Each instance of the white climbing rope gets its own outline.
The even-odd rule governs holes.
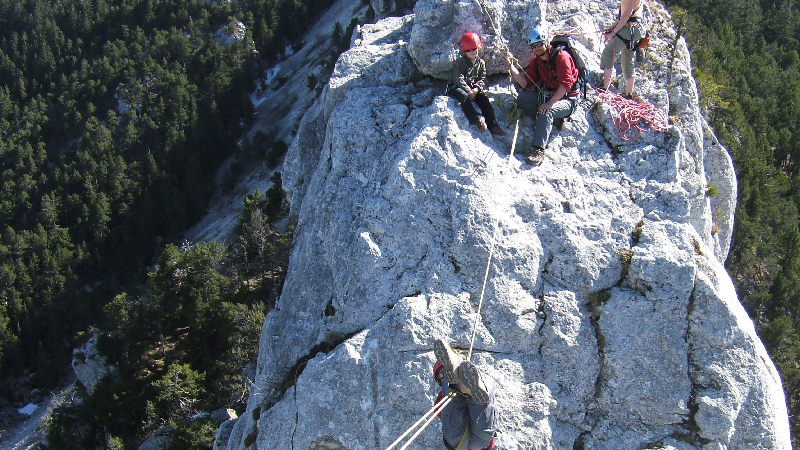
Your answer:
[[[410,433],[416,428],[423,424],[410,439],[400,450],[404,449],[413,442],[420,433],[429,425],[433,418],[441,412],[447,404],[449,404],[456,395],[455,391],[451,391],[448,395],[444,397],[441,401],[437,403],[416,422],[411,426],[389,446],[384,450],[390,450],[396,446],[400,442]],[[422,424],[423,420],[426,423]]]
[[[466,358],[468,362],[471,358],[478,323],[480,320],[480,314],[484,297],[485,290],[491,265],[494,249],[499,228],[499,221],[495,221],[494,231],[490,247],[488,259],[479,301],[476,317],[473,323],[473,327],[468,354]]]
[[[416,431],[399,450],[405,450],[422,432],[456,395],[455,390],[451,392],[429,410],[390,445],[384,450],[391,450],[395,447],[407,436],[416,429]],[[475,339],[487,283],[500,226],[499,220],[494,222],[494,228],[490,244],[486,267],[477,309],[471,336],[469,349],[466,360],[470,361],[473,352]],[[502,37],[495,26],[483,0],[476,0],[487,18],[503,49],[508,50]],[[510,168],[518,136],[520,117],[517,116],[511,149],[506,163]],[[517,59],[513,57],[513,61],[519,69],[531,82],[534,86],[538,87],[519,64]],[[513,80],[509,71],[509,90],[511,91]]]

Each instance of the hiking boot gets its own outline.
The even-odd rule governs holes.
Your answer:
[[[501,136],[506,135],[506,132],[503,130],[497,125],[492,125],[494,126],[489,127],[489,131],[494,135],[499,135]]]
[[[487,130],[487,126],[484,116],[483,118],[482,116],[478,118],[477,125],[480,132],[484,132]]]
[[[525,158],[527,163],[533,166],[539,166],[543,161],[545,156],[544,149],[538,147],[534,147],[532,153]]]
[[[463,361],[458,367],[458,375],[466,388],[470,391],[470,395],[474,401],[480,404],[487,404],[489,401],[489,394],[479,372],[473,363],[469,361]]]
[[[438,361],[442,363],[445,376],[450,384],[456,384],[461,381],[458,373],[458,369],[464,360],[450,348],[450,346],[440,339],[437,339],[434,344],[434,353]]]

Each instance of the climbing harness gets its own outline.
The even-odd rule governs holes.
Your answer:
[[[641,103],[632,99],[628,99],[617,94],[592,86],[597,95],[597,99],[608,104],[616,111],[616,115],[612,113],[611,116],[615,129],[620,137],[625,141],[631,141],[636,139],[640,136],[641,132],[652,131],[660,132],[670,127],[667,117],[664,112],[647,102]]]

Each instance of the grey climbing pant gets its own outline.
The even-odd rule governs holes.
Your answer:
[[[620,53],[620,64],[624,78],[629,79],[634,76],[636,49],[629,48],[629,43],[636,44],[641,40],[644,34],[645,30],[641,25],[623,27],[615,37],[607,42],[601,54],[601,69],[608,69],[613,68],[616,54]]]
[[[517,106],[527,114],[536,120],[532,142],[532,146],[546,149],[553,126],[553,120],[568,117],[575,111],[577,100],[565,97],[555,103],[551,109],[544,115],[538,114],[538,109],[540,105],[540,99],[543,103],[549,97],[541,96],[538,92],[528,91],[521,91],[516,100]]]
[[[445,443],[454,449],[461,450],[468,449],[479,450],[487,447],[497,431],[497,425],[496,412],[494,408],[496,381],[483,373],[481,375],[489,393],[489,402],[485,404],[479,404],[470,397],[457,393],[453,400],[442,410],[441,415],[442,432]],[[449,387],[448,381],[445,377],[442,381],[443,396],[447,396],[453,389]]]

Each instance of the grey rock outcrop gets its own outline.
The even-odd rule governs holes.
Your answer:
[[[544,164],[534,169],[508,153],[529,146],[533,121],[522,118],[516,144],[513,131],[499,139],[470,127],[456,102],[443,95],[444,82],[421,74],[439,76],[453,39],[467,23],[486,24],[470,2],[419,0],[414,16],[391,18],[363,27],[356,46],[341,56],[323,94],[305,116],[285,161],[284,180],[298,224],[286,282],[277,307],[265,318],[256,373],[247,409],[235,423],[224,423],[215,449],[383,449],[429,409],[438,390],[431,377],[433,339],[444,338],[460,349],[468,349],[479,301],[483,298],[472,361],[499,382],[498,408],[502,432],[497,449],[790,449],[788,418],[779,376],[755,332],[722,265],[728,251],[736,192],[731,160],[700,115],[685,42],[673,34],[666,11],[649,2],[655,21],[650,60],[636,89],[655,106],[673,115],[670,129],[624,142],[615,132],[609,106],[584,101],[561,132],[553,136]],[[596,31],[612,20],[618,2],[586,3],[568,0],[555,3],[490,2],[512,51],[525,61],[524,49],[515,49],[530,24],[543,17],[554,30]],[[509,119],[513,96],[505,75],[491,79],[489,90],[503,127],[515,130]],[[578,48],[597,77],[599,39],[586,34]],[[410,448],[439,447],[442,438],[434,422]],[[709,181],[719,189],[716,198],[706,196]]]
[[[73,349],[72,367],[77,379],[84,387],[89,394],[93,393],[98,382],[105,376],[110,373],[114,373],[115,369],[111,366],[107,364],[105,358],[99,354],[97,347],[97,335],[93,333],[89,340],[78,349]]]
[[[237,419],[238,417],[235,411],[229,408],[224,408],[215,411],[210,414],[210,419],[216,422],[223,422]]]
[[[218,43],[222,45],[231,45],[239,41],[241,41],[245,38],[246,26],[240,21],[233,21],[217,30],[215,37]]]
[[[213,446],[213,450],[223,450],[227,448],[231,434],[236,423],[236,420],[230,420],[222,423],[218,429],[216,433],[214,442]]]

